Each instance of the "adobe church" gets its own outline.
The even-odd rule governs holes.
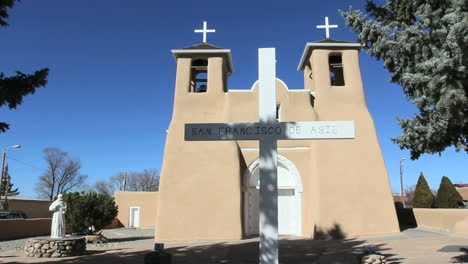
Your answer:
[[[304,90],[290,90],[282,80],[276,79],[277,101],[277,120],[281,122],[355,120],[355,138],[348,140],[333,139],[325,140],[278,140],[278,230],[280,235],[311,237],[318,233],[339,229],[347,237],[378,235],[400,232],[393,203],[389,180],[372,118],[366,105],[359,64],[360,43],[333,40],[328,37],[324,40],[307,43],[301,57],[298,50],[299,70],[304,72]],[[172,51],[177,65],[173,113],[166,140],[156,215],[156,242],[235,240],[258,234],[259,229],[259,141],[184,141],[184,127],[186,123],[223,123],[258,122],[258,81],[248,90],[231,90],[227,88],[228,79],[234,70],[230,50],[207,44],[205,26],[204,43]]]

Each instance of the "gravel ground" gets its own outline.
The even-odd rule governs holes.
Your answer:
[[[138,247],[153,247],[154,243],[154,228],[121,228],[117,229],[107,229],[102,231],[102,235],[108,238],[108,243],[99,244],[95,244],[95,245],[91,243],[87,245],[87,249],[96,248],[112,248],[123,247],[127,248]],[[23,251],[24,247],[27,240],[32,238],[17,239],[17,240],[0,241],[0,251]],[[36,238],[49,238],[42,236],[40,237],[33,237]]]

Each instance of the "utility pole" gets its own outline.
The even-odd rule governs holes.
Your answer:
[[[3,201],[2,203],[3,198],[1,196],[2,190],[2,186],[4,174],[5,163],[6,155],[6,148],[4,148],[2,154],[2,166],[0,178],[0,210],[4,211]]]
[[[123,191],[126,191],[127,175],[127,172],[124,172],[123,187]]]
[[[400,182],[401,194],[400,198],[401,196],[401,201],[403,205],[404,208],[406,208],[404,196],[403,191],[403,172],[402,161],[406,160],[406,158],[402,158],[400,161]]]
[[[9,147],[3,148],[2,157],[2,167],[0,181],[0,193],[1,194],[2,188],[3,178],[4,180],[5,174],[5,168],[6,152],[8,148],[19,148],[22,146],[18,145],[14,145]],[[5,188],[5,200],[3,203],[2,200],[3,200],[1,196],[1,195],[0,195],[0,210],[5,210],[9,209],[4,207],[6,206],[4,206],[7,200],[7,194],[9,186],[9,179],[6,179],[7,182]]]

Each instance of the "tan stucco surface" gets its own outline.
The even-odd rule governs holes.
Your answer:
[[[30,237],[44,235],[50,235],[51,227],[51,218],[37,218],[33,219],[0,219],[0,240],[6,240],[26,237]]]
[[[9,211],[21,211],[25,212],[28,218],[47,218],[52,217],[48,209],[51,202],[46,200],[23,199],[10,198],[8,201],[9,205]]]
[[[118,207],[118,213],[117,217],[122,225],[125,227],[129,227],[129,221],[130,207],[140,207],[140,212],[139,223],[141,227],[155,226],[156,213],[158,205],[158,192],[131,192],[117,191],[114,195],[116,204]]]
[[[447,232],[452,232],[460,234],[464,234],[468,235],[468,209],[432,209],[414,208],[413,210],[416,220],[418,227],[429,228]]]
[[[456,189],[462,197],[464,201],[465,200],[468,200],[468,187],[455,187]]]
[[[357,50],[315,49],[308,58],[310,66],[305,69],[305,90],[289,90],[282,81],[277,81],[277,100],[280,105],[280,121],[355,120],[356,138],[352,140],[291,140],[278,142],[279,154],[292,161],[299,171],[303,185],[302,200],[302,236],[313,237],[316,230],[326,231],[338,225],[346,236],[380,235],[399,232],[387,173],[373,122],[367,108],[361,79]],[[157,221],[156,240],[160,242],[241,239],[244,233],[242,188],[245,184],[242,177],[248,166],[258,158],[258,141],[184,141],[184,123],[238,122],[258,122],[258,85],[247,91],[229,91],[226,86],[225,66],[222,57],[208,57],[208,90],[204,93],[190,93],[191,76],[190,72],[191,58],[178,58],[173,115],[167,134],[161,177]],[[346,86],[331,86],[328,67],[328,55],[338,52],[342,54]]]
[[[454,226],[454,233],[465,235],[468,235],[468,216],[461,220],[456,222]]]

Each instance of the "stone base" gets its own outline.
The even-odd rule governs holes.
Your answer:
[[[45,258],[60,258],[65,257],[82,255],[86,250],[86,242],[84,237],[67,237],[65,238],[57,238],[35,239],[31,239],[27,241],[24,248],[26,252],[28,257]]]

